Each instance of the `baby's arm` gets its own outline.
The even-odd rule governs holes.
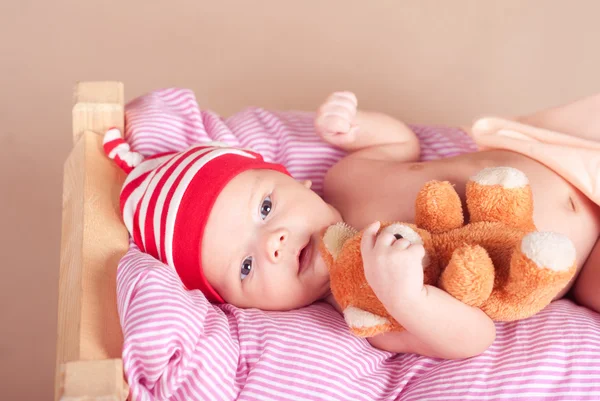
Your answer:
[[[418,160],[420,151],[418,139],[412,130],[404,123],[388,115],[382,113],[358,110],[356,96],[350,92],[336,92],[328,97],[318,110],[315,122],[317,132],[325,141],[359,157],[382,160],[413,161]]]
[[[421,296],[415,299],[407,300],[400,299],[394,302],[384,304],[389,313],[405,328],[407,332],[389,333],[371,338],[368,341],[375,347],[391,352],[414,353],[422,355],[447,359],[456,359],[467,358],[481,354],[492,344],[495,338],[495,327],[491,319],[480,310],[462,303],[445,292],[435,287],[429,286],[424,286]]]
[[[453,359],[472,357],[485,351],[495,339],[495,326],[492,320],[479,309],[468,306],[436,287],[423,285],[423,273],[422,260],[425,252],[421,245],[411,244],[405,239],[396,240],[392,232],[385,229],[377,236],[378,223],[367,228],[364,232],[361,250],[363,258],[366,278],[373,290],[390,314],[405,328],[407,332],[389,333],[368,339],[373,346],[392,352],[413,353],[435,357]]]

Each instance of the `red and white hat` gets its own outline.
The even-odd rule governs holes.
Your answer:
[[[211,210],[218,196],[229,181],[242,172],[253,169],[271,169],[290,175],[282,165],[265,162],[260,154],[249,150],[229,147],[221,143],[213,142],[194,146],[183,152],[164,154],[145,159],[138,153],[131,151],[129,146],[121,137],[120,130],[113,128],[106,133],[104,139],[104,149],[109,158],[113,159],[128,174],[120,194],[120,206],[124,222],[135,243],[142,251],[175,268],[184,285],[189,289],[200,289],[211,302],[225,302],[207,281],[203,273],[201,255],[203,233]]]

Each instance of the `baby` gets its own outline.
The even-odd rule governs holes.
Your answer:
[[[495,325],[483,312],[460,302],[438,288],[424,285],[422,270],[423,247],[395,237],[385,230],[378,234],[379,221],[413,221],[415,196],[425,181],[436,179],[455,183],[457,191],[464,199],[464,187],[469,178],[484,167],[511,166],[523,171],[529,179],[534,195],[534,220],[539,230],[559,232],[571,238],[577,251],[580,273],[572,291],[576,300],[596,311],[600,310],[600,267],[600,247],[595,246],[600,230],[600,214],[597,205],[578,188],[545,165],[517,151],[490,149],[432,162],[418,162],[419,144],[415,134],[404,124],[383,114],[358,111],[354,94],[344,92],[331,95],[316,114],[316,131],[324,140],[347,151],[348,155],[327,173],[323,199],[310,190],[310,181],[299,183],[282,166],[265,162],[256,152],[214,144],[199,145],[181,153],[171,153],[141,161],[113,131],[106,134],[105,151],[129,173],[121,194],[121,206],[125,223],[135,243],[144,251],[175,268],[187,289],[200,289],[211,302],[227,302],[242,308],[258,308],[268,310],[288,310],[305,306],[319,300],[326,300],[339,310],[329,292],[328,271],[317,250],[319,236],[325,227],[341,220],[364,231],[362,246],[365,274],[368,282],[391,315],[407,329],[403,332],[380,335],[369,339],[371,345],[387,351],[419,354],[445,358],[465,358],[482,353],[495,339]],[[600,97],[595,97],[519,119],[523,123],[588,138],[600,131],[600,121],[593,121],[590,111],[600,108]],[[491,142],[489,148],[502,147]],[[540,130],[540,135],[553,133]]]

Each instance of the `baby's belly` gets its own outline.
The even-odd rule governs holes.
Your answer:
[[[364,202],[361,210],[368,211],[360,216],[361,223],[369,224],[370,220],[399,221],[413,222],[414,218],[414,200],[423,183],[430,180],[446,180],[455,184],[455,188],[466,206],[464,197],[466,181],[484,167],[507,166],[516,168],[524,172],[528,178],[532,189],[534,200],[534,221],[539,231],[549,231],[563,234],[570,238],[576,248],[579,270],[583,266],[595,243],[600,232],[599,207],[561,177],[545,166],[529,158],[513,152],[503,151],[487,151],[467,154],[452,158],[431,162],[405,164],[396,164],[386,169],[378,168],[385,173],[379,177],[386,177],[384,182],[376,179],[369,182],[371,202]],[[391,180],[397,184],[391,186]]]
[[[581,192],[549,168],[532,159],[513,152],[501,151],[490,151],[467,155],[471,157],[471,163],[465,163],[465,183],[472,174],[485,167],[500,166],[508,166],[516,168],[524,172],[528,178],[532,189],[534,205],[534,222],[539,231],[547,231],[560,233],[570,238],[574,245],[577,253],[578,270],[581,269],[597,240],[600,230],[599,207],[589,199]],[[572,283],[559,294],[561,298],[571,287]]]
[[[576,247],[580,266],[584,263],[598,237],[600,229],[599,207],[589,199],[581,192],[553,171],[540,163],[529,158],[513,152],[501,151],[491,151],[474,154],[474,170],[478,171],[481,165],[485,167],[494,166],[511,166],[524,172],[528,178],[532,189],[534,205],[534,222],[539,231],[549,231],[561,233],[569,237]]]
[[[518,156],[524,159],[522,167],[515,166],[525,172],[529,177],[534,199],[534,222],[539,231],[557,232],[566,235],[574,244],[577,256],[578,272],[580,271],[592,250],[600,233],[599,207],[581,192],[561,177],[546,167],[526,157]],[[561,298],[572,286],[574,280],[556,297]]]

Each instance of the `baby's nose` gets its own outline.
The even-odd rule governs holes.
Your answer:
[[[286,229],[281,229],[274,232],[270,233],[267,239],[267,256],[274,262],[278,261],[281,257],[281,255],[289,236],[289,234]]]

